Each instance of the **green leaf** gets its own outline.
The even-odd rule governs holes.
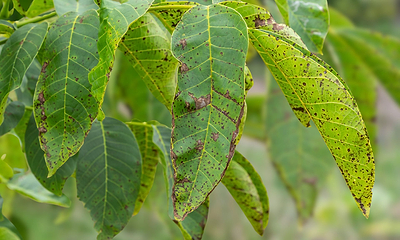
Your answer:
[[[261,178],[249,161],[237,151],[236,151],[231,163],[228,168],[222,181],[222,182],[231,194],[242,210],[258,234],[263,235],[264,230],[268,223],[269,213],[269,202],[267,192]]]
[[[29,24],[20,28],[8,39],[1,52],[0,57],[0,124],[3,122],[5,106],[9,92],[19,87],[21,84],[24,74],[34,59],[42,44],[47,32],[48,24],[46,23],[39,24]]]
[[[253,95],[249,95],[251,96],[246,97],[247,109],[247,116],[246,120],[243,134],[247,136],[249,136],[256,139],[264,141],[265,139],[265,129],[264,118],[265,112],[264,110],[265,96]]]
[[[13,177],[14,173],[13,174],[13,169],[5,162],[0,157],[0,183],[6,183],[9,179]]]
[[[99,8],[95,3],[93,0],[54,0],[54,3],[57,14],[60,16],[69,12],[77,12],[78,14],[82,14],[88,10],[95,9],[93,10],[98,10]]]
[[[122,38],[125,34],[131,24],[145,14],[148,9],[154,0],[130,0],[122,4],[108,0],[103,0],[101,3],[100,15],[101,21],[99,32],[98,34],[99,38],[97,45],[100,59],[98,64],[89,74],[89,80],[92,85],[92,91],[94,96],[101,105],[103,101],[105,91],[113,66],[115,52]]]
[[[135,122],[131,122],[127,124],[132,131],[138,143],[141,155],[142,161],[142,166],[141,185],[137,199],[136,198],[135,209],[132,215],[135,215],[139,212],[153,185],[154,180],[156,172],[156,168],[159,161],[159,150],[157,146],[153,142],[153,129],[152,125],[145,123]]]
[[[43,187],[38,181],[32,173],[26,173],[24,174],[16,174],[7,184],[8,188],[36,201],[42,203],[51,204],[63,207],[70,207],[71,203],[69,199],[65,195],[57,196],[52,193]]]
[[[5,110],[4,115],[4,120],[2,124],[0,126],[0,136],[1,136],[9,132],[16,127],[24,115],[25,110],[25,106],[22,103],[18,102],[10,102],[12,103],[8,104]]]
[[[124,36],[120,44],[120,48],[129,59],[132,65],[146,84],[149,89],[157,99],[167,107],[169,111],[171,111],[176,85],[176,74],[178,65],[178,61],[173,56],[170,49],[171,45],[171,35],[154,15],[147,13],[145,15],[131,25],[128,31]]]
[[[298,33],[307,45],[311,52],[315,52],[322,53],[322,50],[324,43],[325,38],[328,32],[329,22],[329,16],[327,0],[277,0],[276,3],[284,18],[286,23]]]
[[[41,147],[45,153],[46,164],[49,171],[49,177],[53,175],[70,157],[77,153],[90,129],[92,123],[97,115],[98,104],[91,90],[91,85],[88,79],[88,73],[98,62],[98,58],[96,44],[98,32],[99,20],[96,11],[90,10],[82,15],[72,12],[66,14],[52,25],[45,42],[43,52],[43,67],[37,85],[34,98],[34,113],[40,136]]]
[[[181,61],[182,65],[178,74],[178,86],[173,108],[172,141],[172,148],[171,152],[175,170],[173,197],[175,218],[180,221],[202,204],[220,181],[234,154],[239,128],[244,111],[245,99],[245,61],[248,48],[248,37],[245,23],[240,15],[233,9],[218,5],[196,7],[186,13],[174,31],[172,38],[172,47],[174,56]],[[216,36],[225,36],[220,39]]]
[[[296,47],[270,32],[263,30],[249,29],[250,39],[285,94],[294,111],[301,112],[313,120],[335,159],[352,194],[363,214],[368,218],[370,209],[375,172],[374,158],[369,137],[356,102],[344,83],[331,68],[326,66],[322,61],[318,60]],[[293,108],[294,103],[299,106]]]
[[[2,197],[0,195],[0,227],[2,228],[6,228],[10,230],[19,237],[21,238],[21,237],[18,231],[15,227],[7,218],[3,216],[2,210],[3,206],[3,201],[4,201]],[[1,238],[0,236],[0,239],[9,240],[9,238]]]
[[[196,210],[192,212],[182,221],[175,221],[176,225],[177,224],[181,231],[183,235],[185,240],[201,240],[203,235],[208,216],[209,206],[209,196],[204,202],[203,204],[199,206]]]
[[[15,92],[17,96],[18,101],[23,103],[26,106],[32,106],[33,104],[33,98],[37,82],[38,79],[41,72],[41,68],[42,68],[41,64],[39,63],[37,59],[35,59],[30,66],[26,72],[24,77],[23,78],[22,82],[21,87],[15,90]]]
[[[315,127],[309,128],[305,128],[298,122],[277,83],[271,79],[268,83],[268,90],[267,101],[263,101],[263,108],[266,109],[266,117],[264,121],[266,131],[266,135],[268,139],[267,144],[271,160],[280,177],[294,200],[298,214],[299,221],[303,223],[312,216],[318,194],[320,189],[333,166],[329,164],[332,158],[323,140]]]
[[[0,20],[0,37],[8,37],[12,35],[12,34],[15,30],[14,31],[14,26],[9,22],[5,20]]]
[[[33,115],[31,115],[29,119],[28,125],[26,130],[25,139],[26,144],[25,147],[26,158],[30,168],[32,172],[36,178],[40,183],[44,187],[48,190],[56,195],[61,196],[64,184],[67,179],[72,175],[75,170],[76,166],[76,158],[75,156],[70,159],[51,177],[47,179],[48,173],[47,169],[43,151],[40,147],[39,137],[39,132],[36,125]]]
[[[90,211],[92,218],[95,223],[95,228],[99,233],[97,239],[110,239],[121,231],[126,225],[133,214],[140,187],[142,162],[138,145],[133,134],[125,124],[115,119],[109,118],[105,118],[103,122],[95,121],[89,134],[85,142],[78,155],[78,162],[76,174],[78,196],[81,201],[85,203],[85,207]]]
[[[0,227],[0,239],[9,240],[19,240],[20,238],[13,232],[7,228],[3,227]]]
[[[21,0],[12,0],[14,4],[14,7],[21,15],[26,16],[30,18],[34,17],[51,9],[54,7],[53,2],[53,0],[33,0],[28,9],[25,11],[22,6]]]

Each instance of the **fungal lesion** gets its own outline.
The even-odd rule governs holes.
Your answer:
[[[196,110],[202,109],[203,108],[210,104],[211,104],[211,95],[209,94],[205,95],[207,96],[202,96],[198,98],[194,96],[195,95],[189,92],[188,95],[194,100],[196,108]]]

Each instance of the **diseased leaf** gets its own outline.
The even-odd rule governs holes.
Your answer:
[[[374,158],[368,134],[355,100],[341,79],[331,69],[304,52],[294,47],[283,39],[265,30],[249,29],[250,39],[267,66],[270,70],[290,103],[297,102],[298,107],[293,109],[308,115],[313,120],[334,157],[353,196],[364,215],[368,218],[370,208],[375,172]]]
[[[12,0],[14,4],[14,7],[21,15],[26,16],[31,18],[36,16],[49,10],[53,8],[54,7],[53,2],[53,0],[33,0],[28,9],[26,10],[25,11],[21,4],[21,0]]]
[[[97,10],[100,8],[95,4],[96,3],[92,0],[54,0],[54,4],[57,14],[60,16],[69,12],[77,12],[78,14],[82,14],[88,10],[92,9]]]
[[[47,32],[48,24],[46,23],[39,24],[29,24],[20,28],[8,39],[1,52],[0,57],[0,125],[3,121],[3,115],[9,92],[17,88],[21,85],[24,74],[34,59],[42,44]]]
[[[15,92],[17,96],[18,101],[23,103],[26,106],[32,106],[33,104],[33,97],[38,79],[41,72],[41,68],[42,68],[41,64],[39,63],[37,59],[35,59],[29,67],[24,76],[21,85],[21,87],[15,90]]]
[[[329,22],[329,16],[327,0],[277,0],[276,2],[278,7],[284,18],[286,23],[298,33],[307,45],[311,52],[315,52],[322,53],[322,50],[324,43],[325,38],[328,32]]]
[[[19,237],[21,238],[21,237],[18,231],[15,227],[7,218],[3,216],[2,210],[3,206],[3,199],[1,195],[0,197],[0,227],[2,227],[6,228],[10,230]],[[2,239],[1,237],[0,239]]]
[[[8,188],[17,192],[35,201],[42,203],[51,204],[63,207],[70,207],[71,202],[65,195],[57,196],[52,193],[46,189],[36,180],[35,176],[31,173],[27,173],[23,174],[16,174],[7,184]]]
[[[78,162],[76,174],[78,197],[89,211],[95,224],[95,228],[99,233],[97,239],[110,239],[120,232],[126,225],[133,214],[140,187],[142,162],[138,145],[136,140],[133,134],[125,124],[115,119],[110,118],[106,118],[101,122],[96,120],[93,124],[92,128],[85,142],[78,155]]]
[[[2,124],[0,126],[0,136],[1,136],[9,132],[16,127],[24,115],[25,110],[25,106],[22,103],[18,102],[12,102],[7,105],[7,106],[4,113],[4,120]]]
[[[96,45],[99,21],[96,11],[92,10],[81,15],[71,12],[58,19],[51,27],[45,42],[43,52],[43,67],[37,85],[34,97],[34,113],[39,132],[41,147],[45,153],[45,159],[50,177],[72,156],[77,153],[90,129],[92,123],[97,115],[98,104],[91,90],[91,85],[88,79],[88,73],[98,62],[98,58]]]
[[[154,0],[130,0],[122,4],[108,0],[103,0],[101,3],[100,16],[101,20],[99,32],[98,34],[99,38],[97,45],[100,59],[98,64],[89,74],[89,80],[92,85],[92,91],[94,96],[99,103],[102,104],[106,87],[113,65],[115,52],[122,38],[125,34],[131,24],[143,15],[144,15]]]
[[[269,217],[269,202],[267,192],[261,178],[247,159],[238,152],[236,151],[231,163],[228,168],[222,182],[231,194],[242,210],[258,234],[263,235],[265,227],[267,226]]]
[[[159,161],[159,157],[158,148],[153,142],[153,129],[152,125],[145,123],[135,122],[131,122],[127,124],[132,131],[138,143],[141,155],[142,161],[142,167],[141,184],[138,196],[135,205],[135,209],[132,215],[135,215],[139,212],[153,185],[154,180],[156,172],[156,168]]]
[[[137,21],[132,24],[120,43],[120,48],[129,59],[132,65],[143,80],[153,95],[171,111],[176,85],[176,77],[178,62],[173,56],[170,49],[171,45],[171,35],[157,18],[153,14],[147,13]]]
[[[31,113],[26,131],[25,138],[26,145],[25,148],[25,152],[27,161],[32,172],[41,185],[54,194],[60,196],[62,195],[62,191],[66,180],[72,175],[75,170],[76,166],[76,156],[74,156],[61,167],[54,175],[47,179],[48,173],[47,169],[43,151],[40,147],[39,136],[39,132],[36,126],[35,119]]]
[[[181,231],[183,235],[185,240],[201,240],[203,235],[208,216],[209,206],[209,196],[196,210],[187,215],[187,217],[182,221],[175,221],[176,225],[177,224]]]
[[[268,89],[267,101],[262,101],[264,104],[262,108],[266,109],[266,117],[264,121],[266,131],[268,151],[272,162],[279,176],[285,185],[289,193],[294,200],[300,222],[303,223],[312,216],[314,209],[316,200],[321,186],[332,168],[328,161],[331,161],[332,157],[323,140],[315,127],[309,128],[305,128],[298,122],[278,85],[273,79],[268,80]]]
[[[201,205],[220,181],[233,156],[240,125],[244,110],[245,100],[245,62],[248,45],[248,38],[245,23],[240,15],[233,9],[218,5],[195,7],[185,14],[173,33],[172,40],[173,55],[182,62],[178,78],[178,86],[173,108],[172,140],[171,153],[175,170],[173,191],[174,215],[176,220],[181,221],[191,212]],[[225,36],[220,39],[216,36]]]

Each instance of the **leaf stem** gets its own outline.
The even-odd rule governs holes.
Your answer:
[[[27,19],[22,21],[19,21],[15,22],[15,23],[18,28],[21,27],[30,23],[36,23],[53,17],[57,15],[58,14],[54,11],[48,14],[41,16],[36,17]]]

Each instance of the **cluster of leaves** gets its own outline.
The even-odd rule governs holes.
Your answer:
[[[276,1],[288,25],[277,24],[266,9],[250,3],[239,1],[200,0],[191,2],[183,1],[131,0],[119,2],[108,0],[31,1],[27,4],[14,0],[8,1],[23,19],[15,22],[0,21],[0,35],[4,38],[0,59],[0,134],[11,132],[20,139],[30,170],[17,169],[0,159],[0,181],[10,189],[17,191],[38,201],[67,206],[70,202],[62,193],[64,183],[72,174],[76,178],[78,197],[90,212],[100,239],[110,239],[120,232],[132,216],[138,213],[152,187],[158,163],[163,167],[167,190],[168,214],[176,222],[186,239],[201,239],[207,219],[210,193],[222,181],[258,233],[262,234],[268,222],[269,203],[267,193],[260,177],[247,159],[234,149],[241,139],[248,112],[250,120],[261,118],[253,114],[254,106],[260,106],[260,99],[246,103],[247,93],[253,84],[252,75],[246,65],[247,53],[254,47],[276,80],[277,85],[271,84],[267,105],[266,131],[258,131],[262,139],[267,136],[271,145],[271,156],[279,172],[284,173],[296,162],[299,168],[311,173],[310,163],[317,163],[320,157],[333,156],[357,204],[367,218],[370,210],[375,168],[370,139],[356,102],[358,89],[352,93],[336,71],[311,52],[321,52],[328,29],[329,17],[326,1]],[[171,114],[170,127],[154,121],[144,122],[132,120],[125,122],[104,115],[114,110],[107,109],[107,101],[142,102],[150,99],[141,92],[135,92],[135,81],[140,79],[167,112]],[[310,175],[282,174],[286,184],[295,197],[302,217],[310,216],[314,198],[307,197],[315,192],[314,170]],[[117,48],[128,58],[136,74],[122,91],[110,97],[104,94],[108,83],[113,86],[113,70]],[[314,148],[310,143],[321,134],[328,148],[311,154]],[[282,144],[281,128],[293,128],[291,139]],[[313,121],[313,129],[299,129],[298,125],[310,126]],[[286,111],[281,106],[288,102],[292,110]],[[148,109],[134,109],[138,112],[149,115]],[[364,65],[377,67],[377,63],[372,60]],[[374,74],[380,75],[381,64]],[[375,47],[386,47],[377,41]],[[385,48],[384,54],[391,54],[390,49]],[[297,195],[297,191],[305,193],[306,197]],[[342,21],[337,26],[350,26]],[[334,30],[337,35],[347,32]],[[359,54],[368,54],[361,48]],[[317,173],[324,177],[322,169]],[[310,21],[306,28],[305,20]]]

